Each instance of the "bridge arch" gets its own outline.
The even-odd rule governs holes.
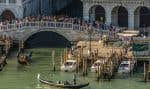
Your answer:
[[[27,35],[27,36],[24,37],[25,47],[29,48],[32,47],[42,47],[49,46],[53,46],[58,47],[56,46],[66,47],[70,47],[71,45],[71,43],[69,39],[65,36],[58,32],[50,31],[46,30],[44,31],[43,29],[42,31],[38,31],[32,32],[33,33]]]
[[[95,21],[95,20],[99,21],[103,23],[105,23],[106,17],[106,12],[104,7],[100,5],[93,5],[89,10],[89,16],[91,21]]]
[[[150,9],[148,7],[144,6],[139,6],[135,9],[134,14],[134,18],[135,22],[134,20],[135,24],[135,27],[139,28],[140,27],[149,27],[150,25],[149,20],[150,22]]]
[[[112,20],[112,24],[117,26],[124,27],[128,27],[128,10],[123,6],[116,6],[112,9],[111,16]]]

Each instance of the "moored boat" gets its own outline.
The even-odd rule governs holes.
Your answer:
[[[0,71],[2,71],[4,67],[7,63],[6,62],[6,55],[2,55],[2,57],[0,59]]]
[[[135,62],[134,60],[123,60],[119,66],[118,71],[118,73],[128,73],[132,72],[134,68]]]
[[[24,54],[19,54],[18,58],[18,62],[23,65],[25,65],[29,64],[27,58]]]
[[[97,72],[101,67],[103,63],[104,65],[105,61],[103,60],[98,60],[95,62],[94,63],[91,67],[90,70],[92,72]]]
[[[39,73],[38,76],[38,80],[42,83],[47,84],[51,86],[62,88],[75,89],[79,89],[85,87],[89,85],[89,83],[79,84],[78,84],[74,81],[75,82],[63,81],[56,81],[58,82],[50,81],[46,80],[41,78]]]
[[[72,72],[76,70],[77,66],[77,61],[75,60],[66,60],[61,66],[61,70],[63,71],[67,71]]]

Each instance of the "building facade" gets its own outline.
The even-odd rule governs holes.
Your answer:
[[[23,18],[23,12],[22,1],[20,0],[0,0],[0,15],[1,21],[3,19],[7,20],[5,19],[10,20],[17,18],[19,19]]]
[[[97,20],[109,25],[111,24],[116,26],[123,27],[128,27],[131,29],[139,28],[148,27],[150,26],[150,0],[0,0],[0,12],[1,16],[6,17],[13,18],[11,17],[18,18],[22,18],[26,16],[51,15],[58,15],[63,14],[72,17],[79,17],[83,18],[92,22],[93,21]],[[9,17],[9,14],[12,14],[15,16]]]
[[[43,0],[45,1],[41,0],[26,0],[23,2],[24,12],[24,17],[27,16],[36,16],[41,15],[39,16],[54,15],[62,15],[62,14],[72,17],[82,17],[83,13],[82,15],[83,12],[82,9],[83,11],[82,7],[83,9],[82,1],[78,0]]]
[[[150,0],[82,0],[84,6],[83,11],[83,18],[89,20],[94,20],[98,19],[103,20],[104,23],[108,24],[112,24],[118,26],[124,27],[128,27],[132,29],[142,27],[149,27],[150,25]]]

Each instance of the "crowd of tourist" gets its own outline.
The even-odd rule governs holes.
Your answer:
[[[37,16],[38,17],[34,16],[29,16],[24,18],[20,20],[18,19],[10,20],[6,20],[2,22],[0,22],[0,29],[4,29],[1,27],[4,25],[12,24],[16,24],[17,28],[19,26],[17,25],[23,22],[27,22],[26,23],[30,22],[43,21],[58,22],[70,23],[75,24],[88,28],[90,28],[90,27],[98,29],[99,31],[102,30],[106,30],[110,32],[108,32],[111,37],[113,37],[117,34],[115,34],[117,30],[117,28],[111,25],[109,25],[109,26],[100,21],[91,21],[93,22],[84,20],[81,18],[71,18],[67,16],[61,15],[57,16],[41,16],[43,17]]]
[[[28,22],[43,21],[48,21],[59,22],[63,22],[77,24],[81,26],[90,26],[91,24],[91,26],[96,28],[105,30],[110,28],[112,26],[107,26],[107,25],[99,21],[94,21],[92,22],[84,20],[80,18],[71,18],[67,16],[60,15],[58,16],[42,16],[44,17],[36,16],[38,17],[34,16],[30,16],[26,17],[25,18],[20,20],[16,19],[12,20],[11,21],[7,20],[0,22],[0,28],[2,25],[13,24],[14,24],[22,22]]]

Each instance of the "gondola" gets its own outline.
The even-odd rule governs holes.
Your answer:
[[[0,59],[0,71],[2,71],[4,67],[7,63],[6,60],[6,56],[4,54]]]
[[[42,77],[41,79],[39,73],[38,76],[38,80],[42,83],[52,86],[61,88],[74,89],[79,89],[85,87],[89,85],[89,83],[80,84],[68,82],[69,81],[63,81],[65,82],[61,81],[55,82],[42,79]]]
[[[24,54],[19,54],[18,58],[18,62],[23,65],[25,65],[29,64],[27,58]]]
[[[30,60],[31,62],[32,52],[31,52],[27,55],[26,55],[23,53],[18,53],[17,58],[18,58],[18,62],[23,65],[29,65]]]

